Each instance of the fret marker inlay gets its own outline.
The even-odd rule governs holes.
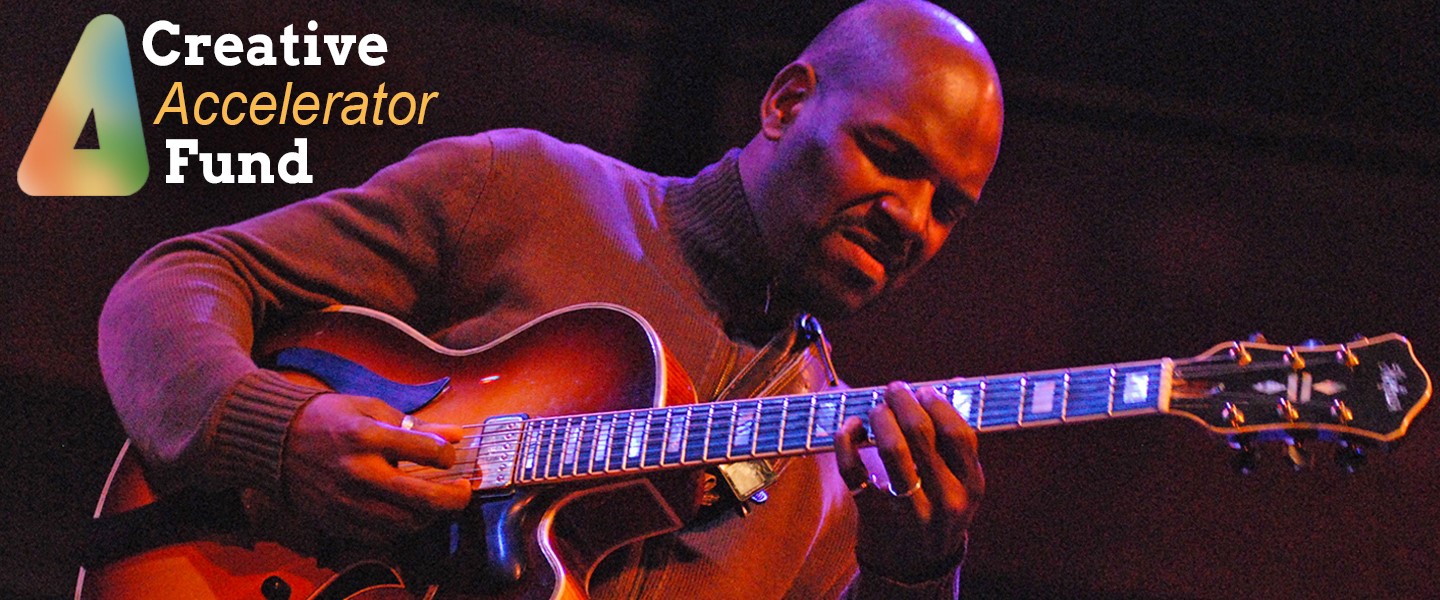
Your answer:
[[[1056,385],[1054,381],[1039,382],[1035,386],[1032,407],[1032,412],[1038,414],[1050,413],[1054,407],[1054,394]]]
[[[1148,397],[1148,391],[1150,376],[1146,373],[1131,373],[1126,376],[1122,399],[1123,404],[1131,404],[1144,402]]]

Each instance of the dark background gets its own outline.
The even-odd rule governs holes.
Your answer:
[[[980,212],[916,283],[861,320],[829,323],[842,373],[854,384],[1000,373],[1193,354],[1260,329],[1279,343],[1399,331],[1411,337],[1422,362],[1440,356],[1440,249],[1433,232],[1440,219],[1440,17],[1433,2],[1193,3],[976,2],[951,7],[986,40],[1001,74],[1007,102],[1005,141]],[[138,2],[6,3],[0,12],[5,42],[0,170],[13,173],[86,22],[100,13],[115,13],[126,25],[151,164],[150,180],[138,194],[122,198],[31,198],[7,174],[0,192],[0,397],[4,479],[0,489],[0,597],[68,597],[80,535],[122,433],[107,403],[95,359],[95,320],[109,286],[143,250],[166,237],[239,219],[333,187],[356,184],[426,140],[509,125],[537,128],[661,172],[689,174],[750,137],[767,81],[847,2],[535,1],[228,5]],[[1271,448],[1254,476],[1232,474],[1223,444],[1187,421],[1159,417],[982,436],[990,491],[972,535],[966,597],[1263,598],[1440,596],[1437,419],[1432,412],[1416,419],[1405,444],[1352,476],[1330,466],[1322,448],[1316,469],[1294,473]],[[283,91],[285,82],[314,91],[440,91],[423,126],[300,126],[149,125],[174,80],[188,93]],[[285,25],[319,20],[321,33],[381,33],[390,45],[385,64],[308,67],[154,67],[141,54],[140,36],[158,18],[178,22],[185,33],[279,34]],[[308,137],[311,185],[209,185],[194,166],[184,185],[165,185],[166,138],[199,138],[201,151],[289,151],[295,137]]]

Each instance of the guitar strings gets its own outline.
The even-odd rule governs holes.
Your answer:
[[[815,414],[824,401],[841,407],[836,424],[853,415],[869,421],[865,413],[878,402],[879,388],[834,393],[621,411],[591,415],[535,418],[523,421],[523,435],[532,440],[525,448],[517,441],[489,441],[484,438],[497,432],[514,432],[516,423],[465,425],[465,429],[482,429],[478,434],[464,436],[463,440],[481,440],[464,448],[454,467],[443,469],[411,464],[404,470],[427,479],[440,479],[469,474],[483,451],[511,447],[517,460],[527,453],[534,462],[514,468],[520,482],[627,472],[732,460],[739,454],[740,458],[800,453],[833,445],[824,425],[816,427]],[[1116,378],[1107,371],[1071,378],[1065,403],[1074,417],[1108,412]],[[1023,404],[1019,376],[1006,381],[986,380],[994,388],[1012,382],[1015,389],[988,391],[982,408],[993,414],[1019,415]],[[749,447],[735,448],[733,441],[737,423],[752,430]],[[692,434],[707,434],[718,420],[725,433],[718,439],[691,441]],[[981,380],[938,383],[945,394]],[[683,422],[678,442],[667,443],[677,417]],[[789,445],[787,441],[803,436],[804,444]],[[736,413],[741,405],[754,405],[742,415]],[[629,449],[639,440],[638,457]],[[790,419],[791,413],[807,415],[804,419]],[[582,433],[575,435],[569,432],[578,427]],[[693,452],[701,457],[686,459]],[[618,457],[621,468],[612,465]],[[628,467],[630,457],[637,465]]]

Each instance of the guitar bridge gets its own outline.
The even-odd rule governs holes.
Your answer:
[[[513,484],[517,457],[526,414],[496,416],[486,419],[481,426],[481,432],[474,440],[475,457],[474,465],[477,475],[472,481],[472,490],[482,496],[502,496],[508,494]]]

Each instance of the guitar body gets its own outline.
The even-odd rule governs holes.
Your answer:
[[[96,511],[96,531],[103,536],[152,540],[104,539],[99,546],[124,548],[80,571],[76,599],[225,598],[357,599],[418,598],[437,588],[441,597],[476,595],[488,598],[583,598],[591,570],[610,552],[634,541],[678,529],[695,510],[695,471],[670,472],[664,477],[613,477],[572,484],[520,488],[512,495],[488,499],[478,493],[458,524],[436,528],[392,547],[360,548],[323,536],[255,492],[236,500],[239,525],[222,526],[225,496],[173,501],[158,496],[146,482],[142,464],[127,445],[116,462]],[[302,348],[347,361],[348,366],[402,387],[430,385],[439,392],[412,413],[426,422],[476,424],[505,415],[556,416],[643,408],[694,401],[693,386],[659,344],[658,336],[636,314],[612,305],[590,304],[553,312],[484,347],[462,351],[443,348],[392,317],[363,309],[341,307],[304,318],[260,344],[255,355],[263,364],[283,349]],[[297,382],[366,394],[353,381],[337,386],[303,369],[281,370]],[[416,572],[425,573],[424,581],[406,581]]]

